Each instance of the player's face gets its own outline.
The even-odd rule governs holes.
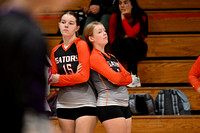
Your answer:
[[[68,14],[64,14],[66,15],[63,15],[60,22],[59,21],[59,26],[61,34],[64,36],[73,36],[75,33],[76,32],[79,30],[79,26],[77,26],[76,19],[73,15]]]
[[[96,44],[104,46],[108,43],[108,36],[106,32],[105,27],[101,24],[100,24],[96,26],[93,31],[93,38],[92,36],[93,40],[93,44],[95,45]]]

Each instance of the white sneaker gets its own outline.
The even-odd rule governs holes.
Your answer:
[[[131,74],[132,80],[132,82],[128,85],[126,86],[129,87],[136,87],[136,75]]]
[[[135,75],[131,74],[132,80],[132,82],[128,85],[126,86],[129,87],[141,87],[140,78]]]
[[[141,87],[140,78],[138,77],[140,76],[136,77],[136,85],[137,87]]]

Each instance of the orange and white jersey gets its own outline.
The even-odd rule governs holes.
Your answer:
[[[131,74],[124,69],[123,67],[112,54],[104,54],[98,50],[97,49],[93,49],[90,58],[91,74],[91,78],[98,93],[97,106],[108,106],[112,105],[123,106],[128,106],[128,102],[129,98],[128,93],[126,86],[132,82]]]
[[[79,38],[78,38],[72,42],[65,50],[64,45],[65,44],[60,44],[53,48],[51,55],[52,69],[52,74],[60,74],[59,81],[58,83],[53,83],[52,86],[55,86],[60,87],[58,94],[57,108],[77,108],[86,106],[95,107],[96,105],[96,97],[95,92],[89,84],[88,82],[90,74],[90,68],[89,63],[90,51],[88,46],[87,43]],[[80,62],[82,66],[81,71],[77,72],[77,67]]]

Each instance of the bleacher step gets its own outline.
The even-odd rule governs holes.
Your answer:
[[[138,62],[138,74],[140,78],[141,83],[163,83],[189,83],[188,78],[188,73],[190,70],[195,61],[195,59],[193,60],[147,60]]]
[[[156,115],[152,116],[132,116],[132,133],[174,133],[199,133],[200,129],[200,115],[185,115],[177,116],[169,115],[163,116],[159,115]],[[57,117],[50,117],[50,119],[54,126],[54,128],[56,131],[56,133],[60,133],[59,123],[58,122]],[[99,121],[94,132],[95,133],[106,133],[104,128],[103,126]]]

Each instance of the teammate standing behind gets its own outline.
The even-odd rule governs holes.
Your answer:
[[[132,124],[131,114],[130,110],[128,106],[128,99],[129,101],[128,92],[126,86],[132,82],[131,74],[125,70],[121,64],[117,60],[114,56],[105,52],[105,47],[108,42],[108,37],[104,26],[100,22],[94,21],[86,26],[84,30],[84,35],[87,41],[93,45],[93,49],[91,53],[90,59],[91,73],[91,78],[98,93],[97,104],[97,112],[99,120],[100,120],[105,128],[107,133],[131,133],[131,122]]]
[[[60,127],[63,133],[93,133],[97,123],[96,110],[96,97],[94,91],[88,83],[90,72],[89,60],[90,54],[89,48],[86,42],[77,37],[76,34],[80,27],[79,21],[77,15],[73,12],[69,11],[62,16],[59,25],[60,30],[63,37],[63,43],[58,45],[54,47],[51,54],[52,70],[52,86],[57,86],[61,88],[58,93],[57,110],[57,114]]]
[[[91,0],[91,2],[89,6],[90,7],[84,7],[83,10],[84,13],[88,15],[87,16],[84,26],[84,29],[87,25],[87,24],[91,23],[93,21],[99,21],[105,26],[107,33],[109,29],[109,23],[110,15],[115,12],[116,12],[118,3],[117,0]],[[84,36],[81,37],[85,40]]]

